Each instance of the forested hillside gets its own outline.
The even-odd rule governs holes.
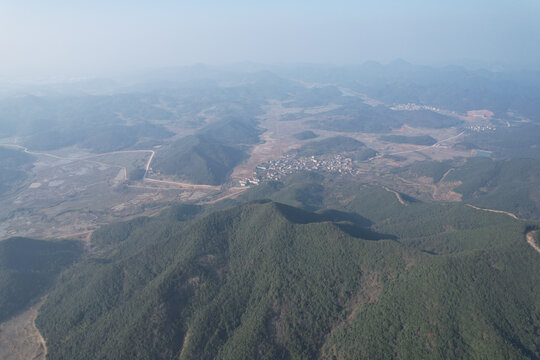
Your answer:
[[[166,146],[156,153],[152,168],[162,174],[175,175],[184,180],[194,183],[202,184],[219,185],[225,182],[235,166],[248,157],[246,151],[249,146],[258,142],[260,131],[253,120],[224,119],[204,127],[194,135],[182,138]]]
[[[97,247],[92,255],[63,274],[59,285],[50,293],[38,319],[38,326],[47,340],[50,359],[138,358],[223,359],[252,358],[281,359],[344,358],[396,358],[455,359],[487,356],[495,359],[539,357],[540,344],[536,332],[540,325],[540,283],[536,275],[540,270],[539,256],[524,240],[525,224],[501,214],[492,214],[457,205],[412,203],[402,206],[391,193],[371,187],[346,186],[332,190],[318,202],[342,204],[333,209],[321,209],[315,213],[270,201],[256,201],[219,211],[192,207],[179,208],[152,219],[142,219],[103,228],[91,239]],[[276,196],[295,184],[267,189],[266,195]]]
[[[59,273],[78,259],[82,252],[82,248],[79,244],[69,241],[61,241],[57,242],[37,240],[24,238],[12,238],[0,242],[0,322],[4,321],[25,308],[48,290]]]
[[[193,183],[218,185],[224,182],[237,164],[241,162],[245,157],[244,152],[238,148],[231,146],[218,143],[201,136],[191,136],[172,143],[164,149],[157,153],[156,158],[152,164],[153,170],[160,173],[176,175],[185,180]]]

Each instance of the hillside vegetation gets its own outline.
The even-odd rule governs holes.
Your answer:
[[[4,321],[24,309],[49,289],[60,272],[78,259],[82,252],[80,245],[69,241],[47,241],[22,238],[11,238],[0,242],[0,322]]]
[[[246,150],[252,145],[258,142],[260,131],[253,121],[229,119],[227,118],[208,125],[204,127],[194,135],[182,138],[166,146],[157,153],[152,165],[153,170],[169,175],[175,175],[189,182],[201,184],[219,185],[225,182],[235,166],[247,157]]]
[[[314,213],[274,202],[258,201],[203,215],[194,207],[181,208],[153,219],[138,219],[120,226],[105,227],[91,240],[98,246],[94,254],[62,275],[61,283],[50,293],[38,319],[38,325],[47,340],[50,359],[132,358],[231,359],[393,358],[457,359],[487,356],[494,359],[539,357],[540,342],[536,333],[540,325],[540,289],[538,256],[524,240],[525,225],[504,215],[481,212],[464,206],[414,203],[405,206],[398,203],[393,194],[370,187],[346,186],[333,189],[320,202],[341,204],[341,210],[322,209]],[[267,195],[283,191],[291,185],[267,189]]]

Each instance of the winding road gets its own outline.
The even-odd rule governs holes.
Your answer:
[[[520,220],[516,215],[510,212],[500,210],[496,210],[492,209],[484,208],[477,207],[473,205],[469,204],[464,204],[467,206],[477,210],[485,211],[489,212],[496,213],[504,214],[513,218],[517,220]]]

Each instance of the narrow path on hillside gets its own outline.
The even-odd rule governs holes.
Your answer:
[[[439,181],[439,183],[442,183],[451,172],[455,170],[456,169],[452,168],[450,169],[444,173],[444,174]]]
[[[403,199],[400,193],[396,192],[397,191],[392,190],[385,186],[383,186],[384,189],[389,192],[395,194],[396,197],[400,204],[407,206],[408,205]]]
[[[516,215],[510,212],[500,210],[496,210],[492,209],[484,208],[477,207],[473,205],[469,204],[464,204],[467,206],[477,210],[485,211],[489,212],[496,213],[504,214],[513,218],[517,220],[520,220]]]

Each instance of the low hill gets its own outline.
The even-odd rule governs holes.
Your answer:
[[[182,179],[194,183],[216,185],[223,184],[236,165],[240,163],[245,157],[245,153],[236,147],[221,144],[213,141],[201,136],[190,136],[176,141],[157,152],[152,164],[153,171],[157,171],[163,174],[176,175]]]
[[[318,135],[312,131],[308,130],[307,131],[303,131],[295,134],[293,136],[298,140],[307,140],[312,139],[318,137]]]
[[[251,145],[258,142],[260,131],[256,126],[255,122],[246,120],[226,118],[210,124],[197,131],[196,135],[180,139],[164,147],[157,153],[152,165],[153,170],[168,175],[176,175],[186,181],[201,184],[219,185],[225,182],[235,166],[246,158],[245,150]]]
[[[322,140],[309,142],[304,145],[295,152],[301,156],[317,156],[325,154],[335,154],[347,152],[357,152],[359,157],[362,159],[367,159],[377,154],[374,150],[369,148],[362,142],[352,138],[343,136],[337,136]]]

